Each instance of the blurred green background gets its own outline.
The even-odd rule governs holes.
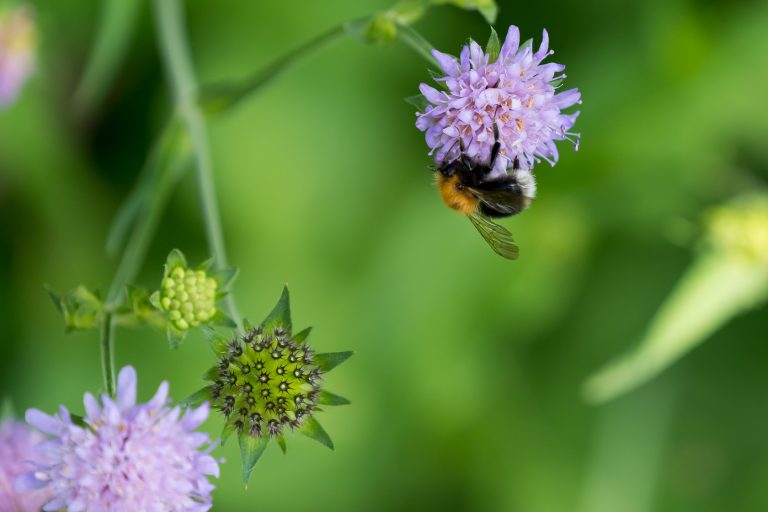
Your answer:
[[[542,512],[761,511],[768,510],[767,316],[765,306],[737,318],[653,382],[602,407],[588,406],[579,395],[582,383],[597,367],[634,346],[657,307],[695,256],[685,242],[687,222],[697,223],[703,210],[768,180],[768,2],[752,0],[557,1],[542,3],[500,2],[498,32],[515,23],[538,44],[542,27],[550,31],[555,61],[567,64],[567,86],[581,89],[584,101],[576,130],[584,135],[579,153],[562,146],[559,165],[538,167],[539,199],[527,214],[504,222],[522,246],[521,259],[513,264],[494,255],[465,220],[443,207],[432,184],[424,136],[414,128],[414,109],[402,100],[429,78],[425,62],[404,45],[369,46],[348,38],[311,56],[231,114],[210,123],[215,172],[230,260],[242,270],[234,288],[241,311],[256,322],[266,315],[287,281],[291,289],[295,325],[315,327],[310,342],[321,351],[356,350],[356,356],[329,377],[328,387],[352,399],[352,405],[319,414],[337,444],[335,453],[299,435],[290,437],[287,457],[272,445],[257,466],[248,489],[243,490],[236,442],[216,451],[227,459],[214,496],[214,510],[347,511],[429,510]],[[157,52],[151,8],[142,8],[138,33],[101,110],[86,123],[74,115],[71,98],[97,28],[99,1],[36,2],[41,35],[41,63],[17,104],[0,113],[0,393],[11,395],[19,411],[33,405],[49,412],[61,403],[80,411],[83,392],[102,386],[96,332],[66,334],[42,284],[65,290],[80,283],[105,291],[117,262],[105,255],[104,243],[111,218],[130,188],[169,110],[168,90]],[[187,2],[191,47],[203,83],[245,75],[339,22],[388,8],[390,1],[249,1]],[[178,400],[199,388],[213,356],[198,334],[171,353],[162,334],[146,330],[118,331],[117,362],[137,367],[141,397],[147,398],[164,378]],[[138,283],[156,287],[167,251],[177,246],[194,262],[208,257],[195,187],[190,173],[173,196]],[[489,29],[479,14],[445,6],[432,9],[415,27],[438,48],[455,54],[468,36],[485,42]],[[222,420],[213,416],[206,427],[218,434]]]

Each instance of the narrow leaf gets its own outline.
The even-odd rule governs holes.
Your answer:
[[[319,404],[324,405],[337,406],[350,404],[349,400],[339,395],[323,390],[321,390],[319,394],[318,401]]]
[[[488,42],[486,46],[486,52],[488,55],[488,59],[489,63],[493,63],[497,61],[500,51],[500,43],[499,38],[497,33],[493,27],[491,27],[491,34],[489,38]]]
[[[250,476],[256,464],[263,453],[269,441],[269,436],[259,437],[255,437],[251,436],[246,433],[242,433],[238,435],[241,455],[243,475],[244,482],[247,486]]]
[[[233,329],[238,327],[233,319],[220,310],[217,310],[213,317],[211,319],[211,323],[224,327]]]
[[[295,342],[300,344],[304,342],[309,335],[312,330],[312,327],[308,327],[303,330],[294,336],[293,335],[293,339]]]
[[[178,329],[169,323],[166,330],[167,337],[170,349],[177,349],[186,337],[188,331],[182,331]]]
[[[319,442],[332,450],[334,449],[334,445],[329,435],[317,420],[313,416],[309,416],[304,422],[300,430],[305,435],[310,438]]]
[[[324,353],[315,355],[314,359],[321,371],[328,373],[337,366],[345,361],[355,353],[352,351],[346,351],[344,352]]]
[[[212,399],[211,389],[210,385],[199,390],[186,398],[179,403],[182,407],[192,408],[200,406],[203,403]]]
[[[290,334],[292,329],[290,309],[290,305],[289,292],[287,286],[285,286],[277,303],[272,311],[263,322],[263,325],[268,326],[280,325]]]
[[[62,304],[62,299],[54,289],[48,285],[43,286],[51,299],[54,305],[60,314],[64,314],[64,310]]]
[[[280,447],[283,454],[287,454],[287,447],[285,439],[282,435],[277,437],[277,442]]]

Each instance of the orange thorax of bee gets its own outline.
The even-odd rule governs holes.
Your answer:
[[[472,194],[460,183],[458,174],[448,177],[438,172],[436,175],[436,181],[442,199],[448,207],[465,215],[469,215],[475,212],[478,206],[478,199]]]

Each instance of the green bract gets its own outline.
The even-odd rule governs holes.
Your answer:
[[[236,275],[236,269],[227,269],[223,271],[209,271],[210,262],[206,262],[195,268],[189,268],[183,254],[175,248],[168,256],[160,289],[151,296],[151,303],[162,312],[167,320],[168,339],[172,346],[177,346],[189,330],[204,324],[211,323],[234,326],[232,320],[226,317],[216,306],[216,301],[226,294],[225,288]]]
[[[314,417],[319,405],[342,405],[350,403],[345,398],[325,391],[322,383],[324,375],[353,354],[349,352],[316,354],[306,341],[310,328],[293,335],[290,315],[289,296],[286,288],[272,313],[257,327],[246,326],[245,332],[227,340],[210,329],[205,331],[219,360],[204,376],[212,383],[188,399],[191,405],[210,399],[213,408],[219,410],[226,418],[224,438],[234,431],[238,435],[242,452],[244,477],[246,481],[269,440],[275,438],[284,450],[283,433],[295,429],[333,449],[333,444],[329,436]]]

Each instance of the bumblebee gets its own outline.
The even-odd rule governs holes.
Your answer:
[[[536,182],[530,171],[520,169],[518,160],[514,159],[512,170],[499,176],[494,174],[492,170],[500,149],[497,132],[496,141],[492,149],[489,165],[475,164],[464,152],[463,145],[460,155],[454,160],[439,167],[436,171],[436,181],[442,199],[448,207],[467,216],[478,231],[495,252],[505,258],[513,260],[519,256],[519,248],[508,230],[493,221],[493,218],[501,218],[519,214],[530,206],[536,195]]]

